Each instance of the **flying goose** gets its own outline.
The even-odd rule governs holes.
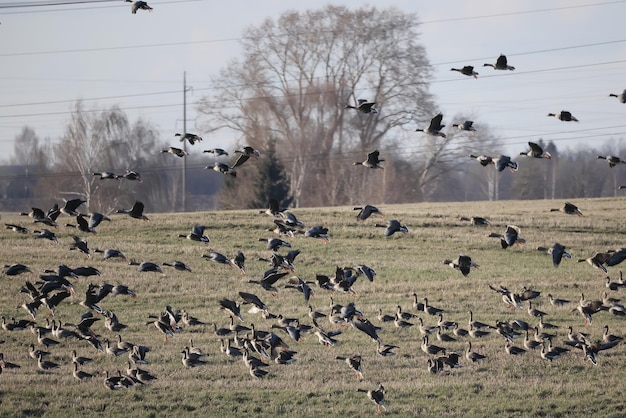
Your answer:
[[[182,158],[190,154],[187,153],[187,152],[179,148],[170,146],[171,147],[161,149],[160,153],[169,153]]]
[[[446,134],[440,131],[446,126],[441,124],[443,116],[441,112],[431,119],[429,126],[425,128],[419,128],[415,131],[421,131],[429,135],[436,136],[440,136],[446,139]]]
[[[579,208],[575,205],[569,202],[565,202],[563,206],[559,208],[554,208],[550,209],[551,212],[558,211],[560,211],[566,214],[571,215],[583,216],[583,214]]]
[[[119,180],[120,176],[112,172],[104,171],[106,172],[95,172],[91,174],[94,176],[99,176],[101,180],[110,179],[112,179]]]
[[[599,156],[601,155],[597,156],[597,159],[602,159],[606,160],[610,168],[614,167],[618,164],[626,164],[626,161],[617,156],[608,155],[606,156]]]
[[[86,202],[86,200],[84,200],[77,198],[78,199],[73,199],[66,201],[64,207],[60,209],[61,213],[62,213],[69,216],[76,216],[80,214],[77,210],[77,209],[80,205]]]
[[[460,270],[463,275],[466,276],[470,273],[470,267],[479,268],[478,264],[472,260],[470,256],[463,255],[459,255],[459,257],[454,260],[445,259],[442,264],[448,265],[455,269]]]
[[[625,89],[622,93],[618,94],[612,94],[614,93],[609,94],[609,97],[616,97],[619,102],[620,100],[620,103],[626,103],[626,91]]]
[[[455,71],[459,72],[464,75],[477,79],[479,74],[478,72],[474,71],[474,67],[469,65],[461,68],[451,68],[450,71]]]
[[[371,215],[376,214],[383,216],[382,212],[376,207],[368,204],[364,205],[366,206],[360,207],[354,207],[354,210],[358,210],[360,212],[356,215],[357,220],[363,221],[370,217]]]
[[[551,159],[551,154],[548,152],[544,152],[543,148],[539,145],[537,143],[531,142],[529,141],[528,143],[530,147],[529,151],[520,152],[520,155],[525,155],[529,157],[536,158],[540,158]]]
[[[368,168],[384,170],[380,163],[386,160],[382,159],[379,159],[379,152],[380,151],[376,150],[371,152],[367,154],[367,159],[361,162],[354,162],[353,165],[356,166],[361,165]]]
[[[498,58],[496,62],[496,64],[486,63],[482,66],[489,66],[495,69],[496,70],[508,70],[512,71],[515,70],[515,67],[508,65],[507,58],[505,55],[501,54]]]
[[[467,120],[460,124],[453,124],[452,126],[462,131],[468,131],[474,133],[475,133],[476,129],[472,126],[474,122],[470,120]]]
[[[131,4],[131,12],[132,14],[136,14],[137,10],[145,10],[149,12],[152,12],[153,8],[148,5],[146,1],[136,0],[125,0],[126,2],[130,2]]]
[[[227,174],[231,176],[236,177],[237,176],[237,172],[232,167],[225,163],[216,161],[213,166],[205,166],[204,168],[208,170],[212,170],[211,169],[215,171],[226,175]]]
[[[516,244],[520,246],[527,241],[519,236],[520,232],[520,228],[514,225],[507,225],[506,229],[504,233],[505,234],[491,233],[487,237],[500,238],[501,246],[503,250]]]
[[[377,103],[373,102],[370,102],[364,99],[358,99],[357,102],[357,106],[353,106],[349,104],[345,106],[345,109],[355,109],[362,113],[378,113],[377,109],[373,106]]]
[[[398,220],[393,219],[388,221],[386,225],[384,224],[375,224],[375,227],[380,227],[385,228],[384,233],[385,236],[392,236],[394,233],[399,232],[407,233],[410,231],[406,225],[402,225]]]
[[[459,220],[464,221],[468,221],[474,226],[491,226],[491,224],[486,218],[482,217],[469,217],[461,216],[460,215]]]
[[[550,117],[554,117],[559,120],[565,122],[571,122],[569,121],[579,122],[579,120],[572,115],[569,111],[562,110],[561,112],[555,113],[548,113],[547,116]]]
[[[136,181],[140,183],[142,182],[142,179],[139,173],[135,171],[131,170],[127,170],[126,172],[122,177],[130,181]]]
[[[212,149],[204,150],[203,153],[211,153],[215,155],[216,157],[223,156],[228,156],[229,154],[228,152],[221,148],[214,148]]]
[[[538,247],[537,250],[544,252],[552,256],[553,264],[557,268],[563,258],[567,259],[571,259],[571,254],[565,251],[566,247],[558,243],[554,243],[553,246],[548,248],[544,247]]]
[[[149,221],[149,218],[143,214],[144,208],[144,204],[140,201],[136,201],[132,207],[131,209],[119,209],[116,213],[126,214],[133,218],[138,219],[144,220],[145,221]]]
[[[174,136],[180,137],[180,142],[184,142],[186,140],[191,144],[189,145],[193,145],[197,142],[201,142],[202,138],[199,136],[195,134],[191,133],[183,133],[185,134],[176,133]]]
[[[178,237],[181,238],[185,238],[189,240],[201,242],[208,244],[210,240],[208,236],[203,233],[206,228],[207,227],[203,225],[195,225],[189,234],[179,234]]]

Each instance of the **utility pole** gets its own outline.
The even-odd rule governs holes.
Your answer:
[[[187,120],[186,113],[186,95],[187,91],[191,90],[191,87],[188,87],[186,83],[186,72],[185,70],[183,78],[183,136],[187,133],[186,124]],[[181,208],[184,213],[186,210],[186,158],[182,158],[183,162],[182,167],[182,191]],[[187,152],[186,151],[186,140],[183,141],[183,151]]]

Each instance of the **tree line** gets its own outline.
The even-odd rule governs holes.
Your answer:
[[[240,144],[257,148],[263,157],[240,167],[236,178],[204,170],[213,160],[195,148],[186,158],[185,187],[183,191],[181,159],[159,152],[174,139],[161,137],[148,120],[129,121],[127,115],[117,107],[101,111],[88,110],[78,101],[62,137],[45,144],[30,127],[25,127],[14,143],[15,155],[0,174],[1,210],[19,210],[77,196],[86,200],[88,209],[106,213],[142,199],[148,211],[155,212],[263,207],[271,197],[296,207],[444,201],[522,199],[548,199],[613,196],[626,181],[625,166],[610,168],[595,157],[624,151],[621,141],[614,139],[598,149],[559,150],[554,143],[539,141],[553,156],[549,161],[510,155],[521,164],[517,173],[497,172],[492,166],[484,167],[468,157],[470,153],[497,156],[503,148],[497,134],[484,125],[478,132],[453,131],[444,137],[415,133],[415,128],[438,112],[435,100],[429,92],[432,70],[419,39],[419,19],[394,8],[381,9],[367,6],[352,10],[344,7],[329,6],[306,12],[286,12],[276,21],[269,19],[248,28],[242,36],[243,56],[230,62],[213,79],[214,93],[202,98],[197,110],[201,116],[201,134],[208,141],[216,130],[229,130]],[[100,180],[93,172],[112,171],[122,174],[127,170],[141,172],[143,182]],[[372,170],[353,164],[364,160],[373,150],[379,150],[384,170]],[[366,113],[354,108],[360,99],[375,101],[377,113]],[[448,124],[463,124],[466,115],[455,115]]]

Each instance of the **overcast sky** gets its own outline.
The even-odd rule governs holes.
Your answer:
[[[0,144],[3,149],[0,160],[4,160],[13,153],[13,140],[25,125],[32,127],[40,138],[58,139],[62,135],[75,101],[83,99],[87,108],[106,108],[117,105],[126,111],[133,123],[140,116],[159,129],[165,139],[182,130],[183,71],[192,90],[188,94],[188,131],[198,133],[194,103],[211,89],[210,79],[231,59],[238,56],[242,30],[269,17],[275,19],[288,10],[304,10],[329,4],[357,8],[365,3],[354,0],[304,2],[281,0],[151,0],[152,13],[141,11],[132,16],[129,3],[121,1],[97,1],[53,6],[23,7],[31,4],[71,2],[50,0],[0,0]],[[617,150],[618,141],[626,130],[626,105],[607,95],[626,90],[626,34],[623,30],[626,1],[574,0],[551,1],[451,0],[385,0],[374,3],[379,8],[393,6],[407,13],[416,13],[421,22],[421,39],[434,70],[431,90],[445,121],[460,113],[470,115],[478,129],[485,123],[499,136],[509,152],[525,150],[526,142],[540,139],[554,140],[558,147],[591,146]],[[504,72],[481,66],[486,62],[494,62],[500,53],[506,54],[515,71]],[[204,144],[208,147],[223,145],[235,139],[233,132],[206,135]],[[545,115],[568,109],[581,123],[563,123]],[[449,70],[464,65],[474,65],[480,74],[477,81]]]

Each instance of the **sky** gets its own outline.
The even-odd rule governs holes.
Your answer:
[[[284,11],[320,8],[328,4],[357,8],[366,3],[354,0],[299,2],[283,0],[147,0],[154,11],[131,14],[130,4],[122,1],[26,0],[0,0],[0,161],[6,161],[13,154],[14,139],[26,125],[34,129],[39,138],[54,141],[62,136],[76,101],[82,99],[87,109],[107,109],[116,104],[127,113],[132,123],[140,118],[152,123],[164,140],[183,130],[183,73],[187,80],[187,131],[203,135],[194,103],[211,91],[211,78],[232,59],[240,56],[239,40],[246,27],[259,24],[266,18],[277,19]],[[542,1],[460,0],[386,0],[374,3],[377,8],[394,7],[406,13],[415,13],[420,21],[420,38],[434,71],[430,89],[445,120],[460,114],[469,115],[477,129],[488,124],[491,133],[501,138],[508,154],[526,150],[528,141],[551,140],[561,149],[593,148],[616,154],[626,128],[626,106],[608,95],[626,90],[626,32],[621,32],[626,11],[626,1],[583,0]],[[205,136],[205,148],[234,143],[237,134],[224,131]],[[516,71],[495,71],[482,63],[492,63],[503,53]],[[580,122],[565,123],[545,115],[568,109]],[[472,64],[479,73],[477,80],[449,70]]]

